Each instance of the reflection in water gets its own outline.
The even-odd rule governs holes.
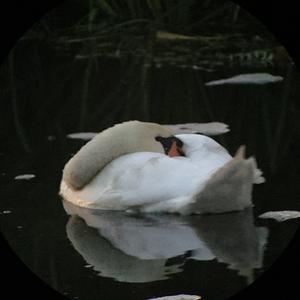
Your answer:
[[[171,275],[182,271],[186,259],[205,261],[216,259],[219,263],[226,263],[228,268],[238,271],[238,274],[247,278],[248,283],[252,282],[254,269],[261,268],[263,263],[263,253],[267,241],[268,229],[261,227],[255,227],[251,209],[241,212],[216,215],[190,216],[186,217],[170,215],[132,215],[122,212],[104,212],[77,207],[64,200],[64,208],[71,216],[67,224],[67,235],[74,247],[92,267],[104,277],[109,277],[122,282],[148,282],[166,279]]]

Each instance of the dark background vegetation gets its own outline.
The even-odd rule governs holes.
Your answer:
[[[71,0],[65,2],[34,25],[26,35],[20,38],[19,42],[3,65],[0,75],[4,104],[1,117],[4,123],[15,129],[19,141],[18,146],[28,153],[35,151],[45,135],[54,135],[62,137],[72,131],[98,131],[115,123],[133,118],[168,123],[194,121],[206,122],[215,120],[228,122],[228,103],[219,103],[218,96],[205,91],[204,82],[214,78],[213,74],[207,71],[218,71],[220,76],[228,76],[236,74],[242,66],[243,72],[266,71],[272,68],[286,77],[290,76],[290,57],[275,37],[261,24],[253,21],[253,17],[233,3],[214,0],[202,1],[191,0],[187,1],[135,1],[115,1],[95,0],[85,1]],[[286,84],[290,94],[295,94],[293,79]],[[168,107],[170,101],[179,103],[181,109],[172,109]],[[280,108],[274,106],[275,114],[288,102],[284,100]],[[269,137],[281,129],[280,123],[274,133],[268,132]],[[192,69],[197,68],[203,71],[200,75]],[[174,68],[157,69],[157,65]],[[234,93],[228,97],[235,99],[239,96]],[[199,97],[205,102],[197,105]],[[274,114],[264,110],[261,114]],[[186,89],[181,88],[182,79]],[[247,97],[259,98],[254,94]],[[194,85],[200,86],[195,92]],[[40,123],[39,128],[35,126],[36,122]],[[11,145],[7,143],[7,148],[12,149]],[[31,117],[34,110],[35,118]],[[276,128],[272,123],[269,127]]]
[[[296,62],[299,49],[296,44],[299,13],[293,2],[263,3],[259,1],[245,2],[243,6],[264,22],[281,42],[268,33],[263,26],[249,26],[247,13],[239,12],[235,21],[236,7],[231,3],[220,6],[220,1],[185,1],[195,14],[184,14],[181,8],[171,14],[167,13],[172,6],[159,8],[159,5],[151,7],[141,1],[111,1],[108,7],[108,1],[74,1],[74,12],[68,13],[62,8],[61,13],[50,14],[43,21],[36,24],[24,40],[22,48],[15,48],[12,56],[4,61],[0,74],[1,96],[1,144],[4,148],[3,152],[10,152],[11,156],[4,165],[16,166],[21,162],[13,157],[22,152],[21,158],[32,164],[48,146],[47,136],[53,135],[62,140],[67,133],[76,130],[98,130],[114,122],[109,116],[103,121],[103,116],[108,114],[110,107],[104,108],[103,115],[95,110],[93,105],[85,107],[85,103],[91,103],[84,94],[84,88],[96,87],[92,93],[97,93],[98,83],[93,75],[92,60],[83,60],[76,68],[77,72],[85,74],[90,79],[83,83],[78,76],[77,89],[73,89],[74,96],[81,94],[74,106],[70,107],[71,98],[68,92],[68,81],[51,88],[57,75],[61,78],[72,77],[72,55],[70,62],[61,57],[64,67],[60,68],[59,63],[51,68],[46,67],[54,61],[50,47],[58,37],[64,36],[66,42],[74,37],[74,26],[81,26],[80,40],[75,48],[57,45],[73,55],[89,55],[90,45],[81,41],[102,29],[109,38],[112,33],[109,28],[115,24],[127,23],[133,19],[147,19],[147,22],[140,22],[138,27],[125,26],[127,30],[152,38],[154,30],[161,30],[186,35],[215,35],[218,27],[218,34],[225,36],[238,32],[243,32],[242,37],[234,37],[233,44],[225,39],[223,56],[219,58],[220,51],[212,51],[220,61],[232,54],[250,50],[260,50],[275,51],[282,42]],[[265,298],[282,299],[293,299],[297,293],[296,276],[299,265],[299,250],[294,240],[283,257],[275,265],[271,270],[240,295],[241,299]],[[7,21],[1,23],[2,49],[3,58],[7,55],[15,41],[45,13],[59,1],[33,2],[10,1],[9,8],[1,8],[1,15],[8,17]],[[10,291],[10,298],[18,297],[20,292],[23,298],[40,298],[49,292],[48,298],[59,297],[45,284],[41,283],[42,291],[36,288],[36,282],[28,280],[29,273],[26,269],[20,268],[19,264],[9,251],[2,254],[3,247],[1,243],[2,270],[5,280],[14,286]],[[294,134],[299,132],[296,114],[283,115],[286,128],[276,126],[286,103],[283,95],[283,102],[274,104],[270,112],[270,135],[276,138],[270,140],[278,144],[282,136],[276,137],[278,132],[288,133],[287,128],[294,128],[289,137],[289,145],[295,144],[298,140]],[[230,120],[237,129],[239,120],[226,119],[225,107],[217,111],[206,105],[206,113],[199,117],[200,121],[211,121],[214,117],[221,121]],[[130,54],[127,62],[133,68],[128,71],[126,66],[119,69],[118,79],[128,74],[128,87],[132,86],[132,74],[141,71],[139,61],[146,58],[138,56],[136,65],[132,61]],[[183,118],[180,110],[155,121],[176,122],[189,121],[192,115]],[[149,111],[137,107],[134,115],[142,119],[156,119],[156,107]],[[226,141],[232,150],[246,128],[241,127],[235,142]],[[283,65],[279,59],[277,68],[286,75],[290,61]],[[132,111],[128,112],[114,112],[119,120],[126,120]],[[278,148],[276,156],[281,156],[282,164],[289,152]],[[288,96],[294,95],[294,101],[298,95],[295,83],[299,82],[296,74],[295,82],[289,84],[295,88]],[[215,4],[219,11],[212,9],[208,14],[205,10],[205,4],[213,8]],[[228,66],[225,59],[225,65],[217,67],[221,75]],[[141,85],[139,92],[132,99],[138,99],[146,86]],[[95,118],[86,117],[84,112],[95,112]],[[156,55],[153,51],[150,58],[163,56],[163,50]],[[109,66],[115,70],[120,67],[119,62],[114,66],[110,60]],[[180,81],[180,71],[175,71],[174,79]],[[226,74],[233,74],[236,67],[231,65],[232,69],[226,70]],[[259,30],[262,39],[252,39]],[[295,100],[293,111],[299,111],[299,105]],[[218,49],[218,43],[212,42],[211,46],[213,50]],[[254,69],[263,69],[256,60]],[[199,10],[194,8],[198,6],[204,7],[199,17]],[[26,94],[28,90],[34,90],[37,94]],[[61,154],[61,165],[67,157]],[[268,153],[261,156],[261,160],[267,159]],[[249,65],[243,65],[244,70],[250,70]],[[111,86],[101,86],[109,92]],[[222,103],[209,103],[214,107]],[[152,73],[152,78],[157,78],[158,74]],[[74,117],[78,118],[79,122],[73,123]],[[259,149],[252,143],[252,150]],[[132,96],[136,90],[126,94]],[[177,1],[165,1],[165,3],[174,3]],[[174,96],[181,96],[174,90]],[[207,18],[212,10],[214,15]],[[221,29],[217,22],[224,24]],[[23,98],[22,104],[16,100]],[[297,153],[297,145],[292,153]],[[211,79],[209,74],[203,78]],[[148,91],[155,93],[149,86]],[[191,80],[187,80],[187,85],[191,84]],[[56,110],[59,104],[62,110]],[[271,161],[268,166],[271,173]],[[286,59],[286,54],[279,49]],[[95,8],[91,13],[90,6]],[[203,64],[203,68],[211,67]],[[119,94],[125,86],[121,86]],[[247,116],[247,108],[243,116]],[[45,118],[52,122],[44,122]],[[162,1],[152,1],[157,4]],[[116,37],[116,43],[121,41]],[[164,79],[169,78],[169,72]],[[2,180],[5,185],[8,180]],[[232,102],[233,107],[238,103]],[[172,58],[167,63],[172,63]],[[24,283],[24,287],[18,288]]]

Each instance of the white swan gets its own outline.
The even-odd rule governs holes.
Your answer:
[[[80,150],[66,165],[63,172],[63,177],[60,188],[60,193],[64,199],[82,207],[94,208],[106,210],[137,210],[143,212],[163,212],[189,214],[194,213],[216,213],[240,210],[252,206],[251,195],[253,183],[259,183],[263,181],[260,171],[256,167],[254,158],[244,159],[244,148],[240,149],[234,158],[219,144],[209,137],[195,134],[184,134],[172,136],[172,131],[158,124],[132,121],[117,125],[102,132]],[[179,155],[182,150],[185,155],[171,157],[165,154]]]

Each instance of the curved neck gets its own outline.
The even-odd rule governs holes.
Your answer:
[[[129,121],[107,129],[100,133],[80,149],[66,164],[63,171],[63,180],[70,186],[75,189],[80,189],[85,185],[92,180],[93,177],[114,159],[122,155],[135,152],[150,151],[163,153],[163,149],[160,143],[155,141],[155,135],[162,133],[165,135],[171,133],[166,129],[157,124],[138,122],[140,121]]]

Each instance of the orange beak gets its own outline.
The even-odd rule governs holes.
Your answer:
[[[178,147],[175,141],[173,141],[170,149],[167,154],[168,156],[173,157],[177,156],[181,156],[183,155],[183,151]]]

